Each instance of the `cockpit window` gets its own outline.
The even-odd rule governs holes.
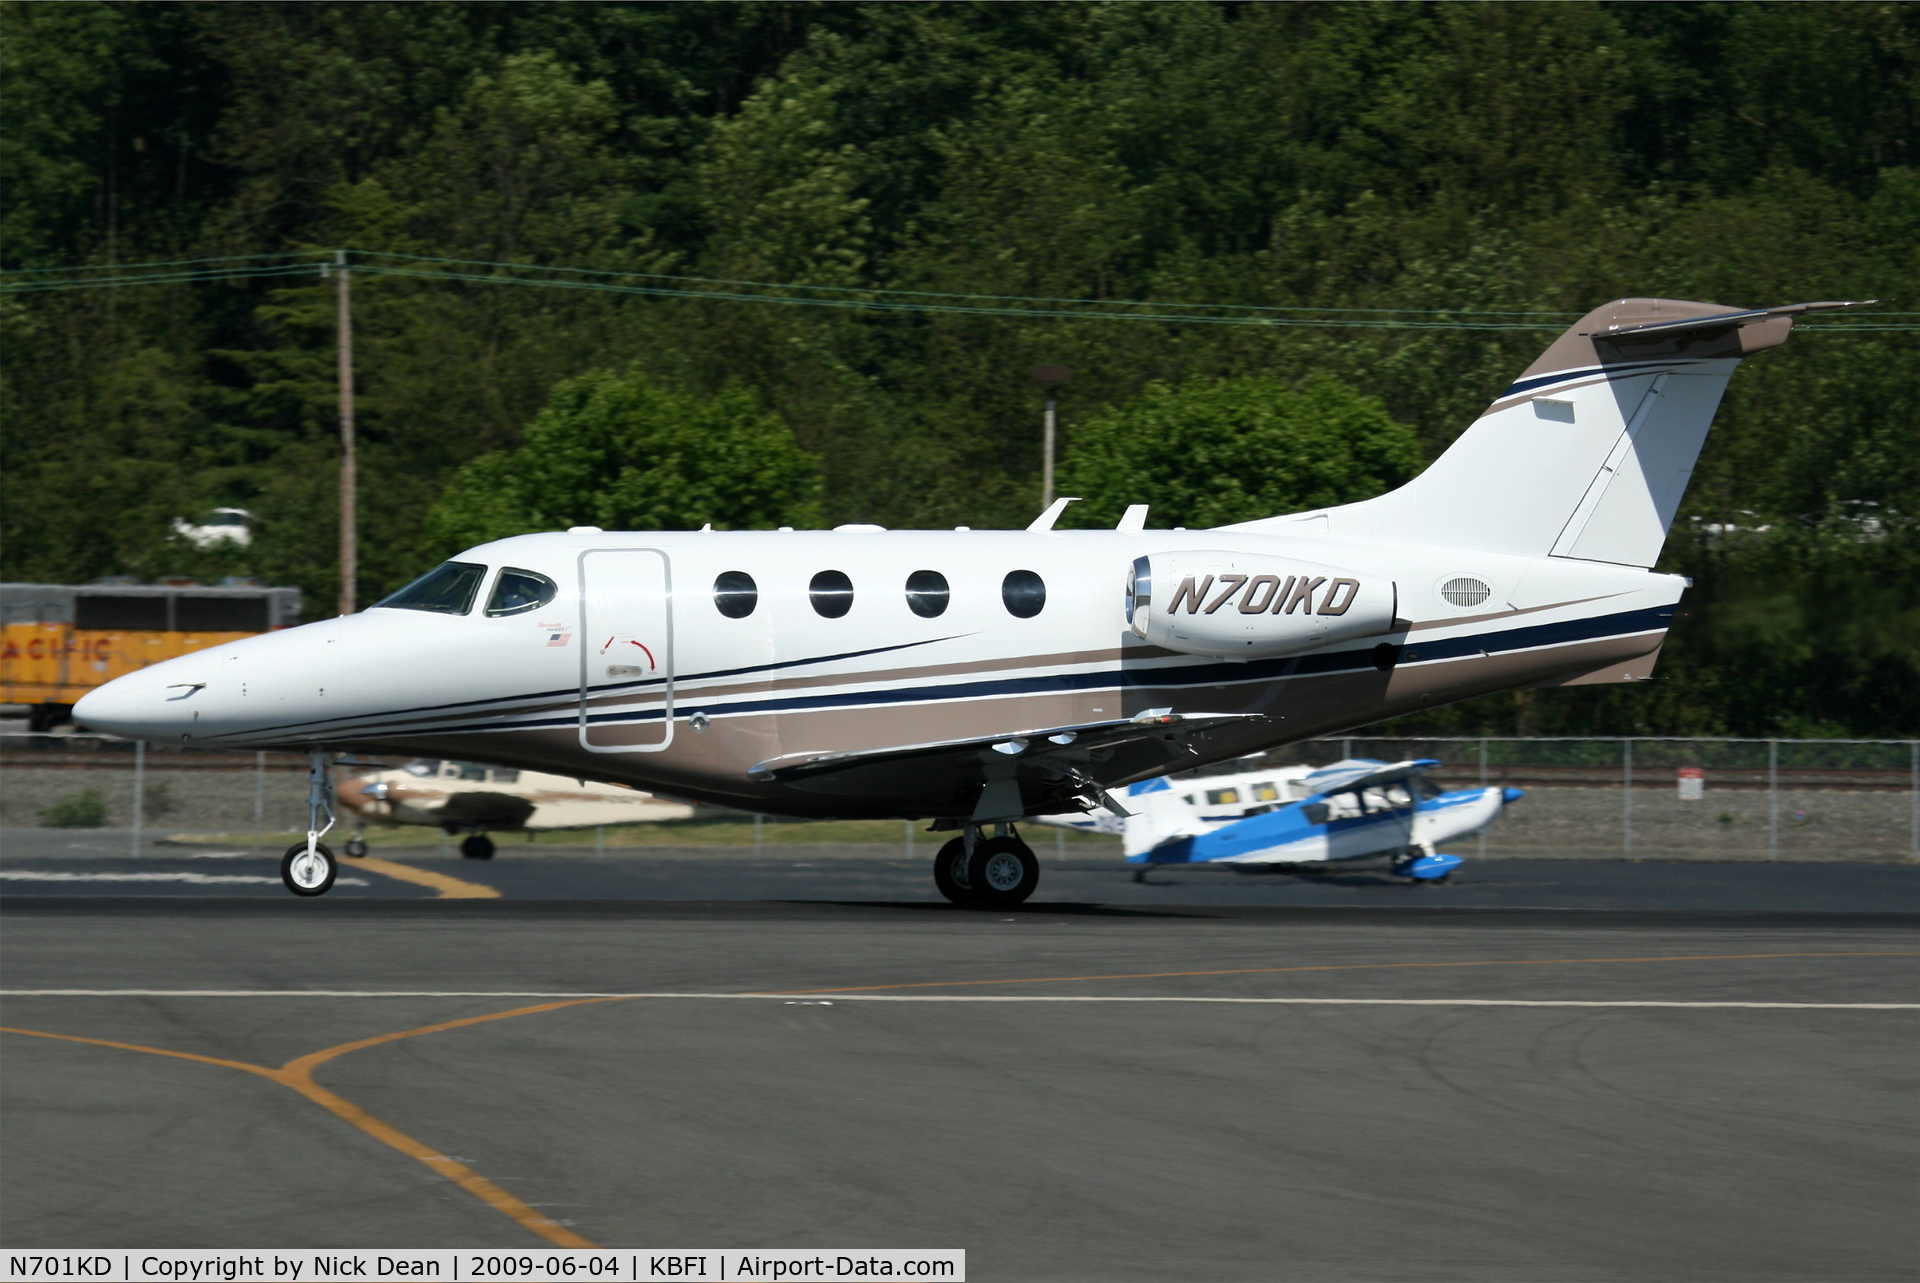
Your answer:
[[[448,562],[435,568],[393,594],[375,603],[376,607],[418,610],[464,616],[470,611],[487,568],[483,564]]]
[[[431,778],[437,775],[440,767],[440,760],[430,759],[417,759],[406,764],[403,769],[416,777]]]
[[[501,570],[485,610],[487,616],[506,616],[535,609],[552,601],[557,592],[557,585],[546,576],[529,570],[508,567]]]

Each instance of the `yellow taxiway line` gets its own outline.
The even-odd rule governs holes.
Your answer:
[[[131,1043],[1,1025],[0,1032],[107,1047],[235,1069],[269,1079],[296,1092],[375,1139],[424,1164],[529,1231],[561,1247],[592,1248],[599,1246],[532,1208],[457,1160],[438,1152],[314,1081],[312,1071],[323,1063],[355,1051],[403,1039],[610,999],[590,998],[547,1003],[375,1036],[327,1048],[291,1060],[279,1068]]]
[[[439,893],[437,898],[458,899],[501,898],[501,892],[494,887],[466,881],[411,865],[369,857],[347,857],[338,864],[342,870],[356,868],[383,875],[396,880],[434,889]]]

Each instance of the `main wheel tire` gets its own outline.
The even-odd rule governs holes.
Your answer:
[[[1016,836],[977,841],[968,869],[968,882],[978,903],[999,906],[1017,905],[1027,899],[1037,886],[1039,875],[1038,861],[1029,847]]]
[[[301,841],[290,847],[283,856],[281,867],[282,881],[293,894],[303,897],[313,897],[325,894],[334,884],[337,872],[336,861],[331,851],[323,844],[316,844],[310,859],[306,841]]]
[[[357,859],[366,857],[369,847],[363,838],[356,836],[347,840],[343,847],[343,853],[348,857]]]
[[[934,866],[934,879],[938,890],[950,902],[963,905],[976,903],[968,881],[967,855],[963,838],[955,838],[943,845],[935,857]]]
[[[461,843],[461,851],[464,858],[479,860],[490,860],[495,852],[495,844],[486,834],[472,834]]]

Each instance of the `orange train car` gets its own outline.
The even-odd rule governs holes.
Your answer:
[[[26,708],[32,730],[42,731],[69,719],[72,705],[91,689],[155,662],[301,622],[301,594],[298,588],[247,586],[52,585],[0,583],[0,704]]]

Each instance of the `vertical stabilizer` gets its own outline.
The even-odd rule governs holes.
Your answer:
[[[1596,309],[1562,334],[1424,473],[1399,489],[1368,501],[1318,512],[1245,523],[1231,528],[1283,534],[1293,521],[1324,520],[1331,536],[1418,541],[1494,552],[1652,567],[1659,554],[1728,381],[1741,359],[1784,342],[1797,314],[1854,304],[1810,303],[1754,310],[1668,299],[1623,299]]]
[[[1126,822],[1123,838],[1124,855],[1129,858],[1141,857],[1164,843],[1182,837],[1197,837],[1208,833],[1209,827],[1183,794],[1170,788],[1164,779],[1153,780],[1138,794],[1129,794],[1128,803],[1135,812]]]

